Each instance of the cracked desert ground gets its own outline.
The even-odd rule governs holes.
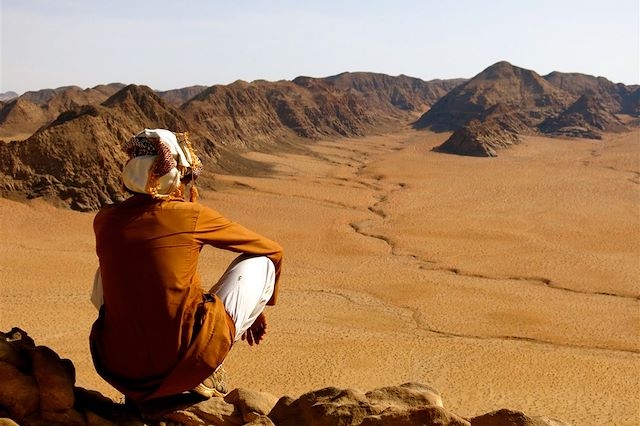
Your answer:
[[[257,348],[238,343],[225,363],[231,385],[293,396],[324,386],[352,387],[364,390],[411,381],[429,383],[442,393],[446,408],[467,417],[506,407],[583,425],[640,423],[640,130],[595,141],[525,137],[523,143],[492,158],[472,158],[431,152],[449,135],[410,131],[360,138],[307,143],[308,152],[281,154],[250,153],[247,157],[274,166],[269,177],[217,176],[216,191],[205,192],[202,202],[240,223],[280,242],[286,250],[280,304],[267,310],[270,323],[266,340]],[[1,240],[0,245],[0,326],[3,332],[16,325],[76,364],[79,386],[97,389],[116,399],[120,396],[94,373],[88,349],[88,334],[96,313],[87,296],[97,263],[92,230],[93,214],[61,210],[37,200],[23,203],[0,199]],[[212,284],[234,254],[205,249],[199,267],[204,281]]]

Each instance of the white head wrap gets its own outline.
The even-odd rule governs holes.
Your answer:
[[[122,178],[123,184],[131,191],[139,193],[148,193],[154,196],[164,197],[173,194],[180,186],[181,178],[191,173],[195,179],[198,175],[201,165],[199,160],[195,155],[187,139],[180,141],[173,132],[165,129],[144,129],[125,144],[124,148],[131,158],[123,169]]]

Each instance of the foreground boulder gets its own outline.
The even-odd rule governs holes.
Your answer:
[[[22,330],[15,328],[7,333],[0,332],[0,425],[46,426],[103,426],[182,425],[189,426],[214,425],[219,426],[230,425],[277,426],[298,425],[319,426],[342,425],[364,426],[457,425],[490,426],[494,425],[533,426],[561,426],[567,423],[544,417],[530,417],[521,412],[503,409],[467,420],[444,408],[442,397],[438,391],[424,384],[414,383],[380,388],[366,393],[356,390],[330,387],[306,393],[296,399],[286,396],[279,399],[269,394],[240,388],[232,391],[224,398],[212,398],[204,401],[197,395],[188,393],[151,401],[137,406],[116,403],[97,392],[75,387],[75,370],[70,360],[62,359],[49,348],[35,345],[34,341]]]

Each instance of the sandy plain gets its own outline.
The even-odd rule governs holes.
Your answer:
[[[471,158],[432,152],[448,135],[409,131],[395,134],[315,142],[298,154],[248,153],[248,157],[274,167],[269,177],[217,176],[217,191],[204,192],[203,202],[242,224],[280,242],[286,250],[280,305],[267,310],[270,322],[268,338],[257,348],[238,343],[225,363],[232,385],[292,396],[324,386],[352,387],[364,390],[411,381],[427,382],[442,392],[445,406],[466,417],[506,407],[584,425],[640,423],[640,130],[595,141],[526,137],[523,143],[492,158]],[[87,298],[96,264],[91,214],[57,209],[37,199],[26,204],[0,199],[0,330],[17,325],[76,364],[79,385],[96,389],[117,400],[120,396],[94,373],[86,340],[96,313]],[[213,283],[234,254],[205,248],[199,268],[205,282]]]

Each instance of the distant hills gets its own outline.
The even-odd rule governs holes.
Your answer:
[[[454,132],[436,151],[477,156],[490,156],[520,141],[520,135],[540,133],[556,136],[599,138],[602,132],[625,131],[626,127],[617,115],[625,114],[637,117],[640,113],[640,87],[613,83],[603,78],[574,73],[552,73],[546,76],[499,61],[469,80],[460,79],[424,81],[418,78],[361,72],[340,74],[325,78],[298,77],[292,81],[237,81],[229,85],[193,86],[165,91],[155,91],[148,87],[115,83],[84,89],[74,86],[30,92],[0,102],[0,167],[0,195],[15,197],[45,197],[78,210],[89,211],[117,199],[120,193],[119,173],[125,161],[120,145],[143,127],[160,127],[189,132],[200,155],[209,169],[237,173],[255,173],[254,165],[237,154],[250,149],[283,149],[281,142],[330,137],[349,137],[406,127],[412,123],[415,128]]]
[[[74,86],[27,93],[8,102],[0,111],[0,135],[32,133],[26,139],[0,144],[0,190],[2,196],[47,197],[78,210],[91,210],[118,198],[120,189],[119,175],[125,159],[120,149],[122,143],[143,127],[161,127],[179,131],[189,131],[196,147],[208,167],[214,170],[224,169],[235,172],[250,172],[250,166],[237,156],[238,152],[270,146],[277,147],[278,142],[297,138],[312,139],[327,137],[357,136],[409,123],[461,80],[438,80],[429,82],[405,76],[394,77],[371,73],[346,73],[327,78],[298,77],[293,81],[268,82],[264,81],[248,82],[238,81],[230,85],[196,86],[157,93],[145,86],[113,84],[83,90]]]
[[[453,135],[439,147],[437,151],[476,156],[495,156],[498,150],[519,142],[518,135],[540,133],[556,136],[564,136],[600,139],[603,131],[622,131],[626,128],[614,114],[626,114],[638,116],[640,105],[640,92],[638,87],[615,84],[604,78],[575,73],[565,73],[555,72],[543,77],[532,71],[517,67],[503,61],[487,68],[468,81],[456,87],[438,101],[414,123],[414,128],[438,131],[454,131]]]
[[[42,126],[54,120],[62,113],[70,109],[84,105],[97,105],[119,90],[123,88],[123,84],[115,83],[108,85],[102,85],[86,89],[75,86],[71,86],[27,92],[20,96],[8,100],[0,110],[0,139],[11,137],[24,140]]]
[[[14,98],[18,97],[18,94],[12,91],[7,91],[9,92],[0,93],[0,102],[6,102]]]

